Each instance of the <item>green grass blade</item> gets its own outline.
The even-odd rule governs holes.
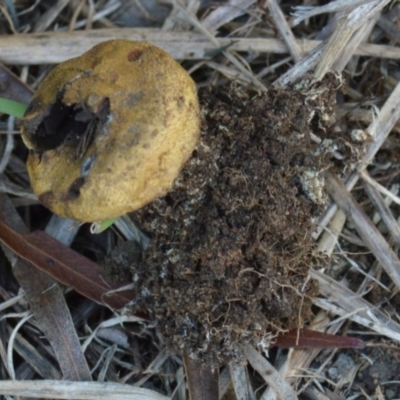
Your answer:
[[[23,117],[28,106],[25,104],[18,102],[2,98],[0,98],[0,113],[8,114],[9,115],[14,116],[17,118],[21,118]]]
[[[118,218],[111,218],[113,219],[109,219],[92,223],[90,230],[92,234],[98,234],[109,228]]]

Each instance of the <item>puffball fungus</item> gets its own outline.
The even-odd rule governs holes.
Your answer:
[[[90,222],[117,217],[140,208],[157,198],[166,194],[173,184],[186,160],[190,157],[198,139],[200,128],[200,113],[195,84],[186,71],[164,51],[149,43],[124,40],[111,40],[98,45],[79,57],[61,63],[46,77],[34,96],[23,119],[22,137],[29,150],[27,165],[33,189],[42,203],[56,214],[84,222]]]

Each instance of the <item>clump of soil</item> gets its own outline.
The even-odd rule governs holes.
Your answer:
[[[200,94],[203,122],[200,142],[170,193],[135,213],[134,218],[151,237],[151,244],[145,251],[143,259],[132,267],[133,281],[138,293],[130,313],[146,310],[156,322],[158,331],[173,350],[184,350],[199,358],[216,364],[242,358],[237,343],[248,342],[266,348],[279,332],[301,326],[310,315],[311,297],[317,294],[318,289],[315,283],[307,279],[308,269],[325,262],[314,254],[314,243],[310,235],[313,220],[321,211],[326,200],[323,190],[322,172],[332,166],[332,150],[350,153],[349,138],[331,135],[325,125],[331,116],[339,81],[332,74],[326,81],[310,85],[310,81],[285,90],[274,88],[261,95],[251,93],[233,85],[202,90]],[[314,129],[324,140],[317,146],[309,136]]]

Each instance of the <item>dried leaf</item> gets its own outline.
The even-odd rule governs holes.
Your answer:
[[[13,272],[15,277],[23,290],[30,305],[31,310],[35,317],[36,324],[45,335],[52,347],[64,379],[74,381],[91,381],[91,373],[88,366],[69,311],[60,287],[51,276],[41,271],[25,260],[18,258],[13,265]],[[0,193],[0,220],[21,233],[27,233],[27,229],[8,197]],[[14,253],[2,245],[10,261],[14,258]],[[4,232],[0,228],[0,235]]]
[[[274,347],[287,348],[352,348],[361,349],[365,347],[365,343],[359,339],[351,337],[334,335],[322,332],[304,329],[298,330],[295,329],[279,336]]]
[[[58,281],[66,285],[72,286],[76,291],[89,298],[101,304],[106,304],[117,309],[121,308],[135,297],[135,292],[128,290],[121,292],[114,292],[109,295],[106,293],[119,288],[123,285],[117,285],[106,282],[103,271],[99,265],[67,247],[42,231],[38,231],[28,234],[21,234],[10,227],[2,221],[0,221],[0,240],[8,247],[19,256],[35,265],[36,267],[52,276]]]

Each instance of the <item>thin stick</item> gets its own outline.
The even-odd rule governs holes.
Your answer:
[[[283,38],[288,48],[290,53],[295,61],[298,62],[302,58],[301,51],[300,47],[296,41],[295,37],[281,9],[276,0],[269,0],[267,4],[271,16],[274,21],[276,26]]]

